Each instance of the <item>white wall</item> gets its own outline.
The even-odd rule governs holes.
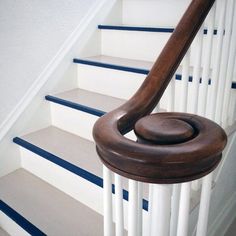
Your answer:
[[[6,119],[8,114],[12,111],[22,97],[59,50],[62,45],[94,4],[102,0],[68,0],[64,1],[56,0],[45,1],[29,0],[1,0],[0,3],[0,88],[0,125]]]

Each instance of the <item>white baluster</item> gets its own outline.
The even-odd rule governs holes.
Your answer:
[[[121,176],[120,176],[117,174],[115,174],[115,207],[116,225],[116,236],[123,236],[124,229],[124,225],[123,204],[123,194],[122,181]]]
[[[235,1],[233,0],[228,0],[227,15],[225,27],[225,35],[223,45],[222,54],[222,58],[220,68],[220,73],[219,78],[220,76],[219,87],[217,97],[215,116],[215,120],[217,123],[221,123],[222,111],[223,101],[225,85],[225,81],[227,70],[228,61],[229,57],[229,53],[230,39],[232,27],[234,4]]]
[[[170,236],[175,236],[177,231],[178,219],[179,208],[180,192],[180,184],[174,184],[173,187],[171,203],[171,213],[170,230]]]
[[[209,14],[209,18],[207,31],[206,40],[206,47],[205,58],[203,66],[202,80],[202,84],[201,86],[202,88],[201,99],[199,102],[199,109],[198,114],[202,116],[205,116],[206,112],[206,108],[208,91],[208,84],[210,76],[211,54],[212,55],[213,36],[214,32],[215,18],[216,4],[214,4]]]
[[[188,92],[189,77],[190,61],[190,51],[189,49],[185,56],[183,60],[182,78],[181,83],[181,94],[180,111],[182,112],[186,112],[187,110]]]
[[[199,178],[198,180],[192,181],[191,185],[191,189],[195,191],[198,191],[200,189],[201,185],[201,181]]]
[[[235,14],[232,28],[232,32],[230,46],[230,51],[228,65],[227,70],[225,87],[224,96],[223,108],[222,117],[222,124],[224,128],[229,124],[227,124],[227,120],[229,113],[229,108],[231,91],[231,87],[234,69],[235,62],[236,48],[236,16]],[[235,3],[234,12],[236,12],[236,5]]]
[[[137,236],[142,236],[142,232],[143,226],[142,217],[143,201],[143,184],[140,182],[138,182],[138,189],[137,204],[138,204],[137,209],[137,215],[138,213],[137,218],[138,216],[137,223]]]
[[[202,25],[196,37],[196,53],[196,59],[195,64],[193,70],[193,80],[192,84],[193,88],[193,92],[191,95],[193,99],[193,103],[191,104],[189,112],[192,113],[197,114],[198,112],[199,93],[200,82],[201,76],[201,65],[202,57],[203,45],[204,29],[204,25]],[[193,181],[191,186],[193,190],[197,191],[200,187],[200,181],[198,180],[194,180],[196,181]]]
[[[194,113],[196,114],[198,110],[199,89],[200,84],[201,70],[202,53],[203,41],[204,33],[203,31],[204,27],[202,26],[197,35],[196,38],[196,60],[193,70],[193,80],[192,84],[193,88],[192,99],[193,97],[193,103],[190,107],[190,113]]]
[[[104,181],[103,185],[104,189],[104,196],[103,200],[104,208],[104,236],[109,236],[113,235],[113,229],[112,210],[112,180],[111,182],[112,176],[111,172],[107,167],[103,166],[103,177]]]
[[[203,178],[202,189],[200,202],[199,217],[198,215],[197,231],[196,236],[206,236],[207,231],[208,217],[210,200],[211,192],[212,177],[212,173],[209,174]]]
[[[138,182],[133,180],[129,180],[129,206],[128,229],[128,235],[131,236],[137,236],[137,209],[138,201],[137,203],[138,186]]]
[[[147,229],[148,231],[146,235],[149,236],[151,235],[151,231],[152,219],[152,213],[153,197],[153,186],[154,186],[153,184],[149,184],[149,190],[148,205],[148,225]]]
[[[180,202],[179,209],[178,225],[177,232],[177,236],[187,236],[188,234],[188,225],[189,217],[190,199],[190,190],[191,182],[189,182],[181,184]]]
[[[211,91],[210,110],[210,115],[209,117],[214,120],[215,118],[215,112],[216,106],[217,94],[219,85],[219,77],[221,58],[222,52],[223,38],[225,26],[225,21],[226,9],[227,1],[223,1],[221,6],[221,10],[219,19],[219,23],[217,29],[217,34],[216,43],[217,41],[216,49],[212,71],[211,84]],[[220,78],[222,80],[224,80],[224,78]]]
[[[151,232],[151,236],[165,236],[169,234],[170,220],[171,199],[171,186],[169,185],[161,185],[157,184],[153,186],[153,193],[152,206],[151,204],[152,209],[151,211],[152,215]]]

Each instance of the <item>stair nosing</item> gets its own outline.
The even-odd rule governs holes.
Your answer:
[[[107,30],[113,30],[130,31],[148,32],[166,33],[173,33],[175,29],[176,28],[170,27],[159,27],[141,26],[137,26],[119,25],[111,25],[99,24],[98,27],[98,29]],[[203,33],[206,34],[207,34],[208,30],[206,29],[204,29]],[[214,29],[214,35],[217,35],[217,29]]]
[[[147,69],[138,68],[125,66],[117,65],[116,64],[100,62],[91,60],[83,59],[74,58],[73,61],[75,63],[81,64],[94,66],[99,67],[110,69],[118,70],[123,71],[135,73],[142,74],[148,74],[149,72],[149,70]]]
[[[78,111],[86,112],[86,113],[100,117],[107,113],[106,112],[101,110],[97,109],[84,105],[64,99],[54,96],[50,95],[46,95],[45,98],[48,101],[52,102],[69,107],[73,109],[80,110]]]
[[[137,26],[133,26],[111,25],[98,25],[98,29],[113,30],[118,30],[131,31],[135,31],[152,32],[157,32],[168,33],[172,33],[174,30],[174,28],[164,27],[147,27],[141,26],[143,27]]]
[[[13,137],[13,142],[26,149],[34,153],[51,162],[73,173],[90,182],[98,186],[99,187],[103,188],[103,180],[102,178],[98,176],[67,161],[33,144],[19,137],[15,137],[14,139]],[[143,199],[143,209],[147,211],[148,211],[148,201],[145,199]],[[124,189],[123,190],[123,199],[127,201],[128,201],[128,191]],[[116,185],[112,184],[112,192],[114,195],[115,191],[115,186]]]
[[[95,61],[91,60],[83,59],[74,58],[73,61],[75,63],[81,64],[94,66],[97,67],[105,68],[109,69],[118,70],[129,72],[142,74],[146,75],[151,71],[148,69],[142,69],[134,67],[128,67],[114,64],[110,63],[107,63]],[[178,74],[176,74],[176,80],[182,80],[182,75]],[[192,82],[192,76],[189,76],[189,82]]]
[[[44,233],[37,227],[28,220],[23,216],[20,214],[7,204],[4,201],[0,200],[0,210],[12,220],[27,232],[31,235],[43,235],[41,236],[47,235]]]

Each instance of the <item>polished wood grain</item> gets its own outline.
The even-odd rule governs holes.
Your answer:
[[[193,0],[170,38],[141,87],[131,99],[119,108],[101,117],[96,123],[93,130],[93,134],[97,147],[97,151],[103,163],[109,168],[115,172],[123,176],[140,181],[155,183],[172,183],[183,182],[196,179],[212,171],[218,164],[221,158],[222,152],[226,144],[227,137],[223,129],[213,122],[199,116],[181,113],[161,113],[150,117],[148,116],[160,100],[165,90],[203,22],[211,8],[215,0]],[[124,137],[124,134],[133,129],[136,123],[135,131],[138,138],[138,143]]]

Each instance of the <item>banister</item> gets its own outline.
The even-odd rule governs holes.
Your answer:
[[[108,168],[121,175],[138,181],[154,183],[175,183],[193,180],[205,175],[212,171],[218,164],[227,141],[227,137],[222,128],[215,123],[205,118],[196,115],[183,113],[159,113],[148,116],[160,100],[165,90],[198,31],[215,1],[213,0],[193,0],[174,31],[150,72],[141,86],[134,96],[122,106],[100,118],[96,123],[93,130],[93,134],[96,144],[97,151],[102,161]],[[133,128],[138,138],[137,143],[122,136]]]

